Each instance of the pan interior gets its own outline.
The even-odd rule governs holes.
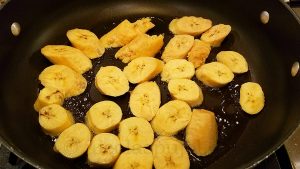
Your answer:
[[[1,97],[1,134],[6,142],[18,153],[22,155],[32,163],[43,168],[88,168],[85,155],[75,160],[67,160],[52,150],[53,140],[44,134],[41,130],[38,123],[38,115],[33,109],[33,104],[38,94],[38,90],[42,88],[37,79],[38,75],[43,69],[51,64],[40,54],[40,49],[47,44],[65,44],[70,45],[65,35],[67,30],[75,28],[89,29],[100,37],[125,19],[132,21],[144,17],[152,17],[155,27],[148,34],[164,34],[165,45],[173,35],[168,30],[168,24],[173,18],[193,15],[211,19],[213,24],[224,23],[232,26],[232,32],[225,40],[221,47],[213,49],[207,61],[215,61],[215,57],[218,52],[224,50],[232,50],[237,51],[244,55],[249,64],[250,72],[236,76],[233,82],[223,88],[213,89],[205,86],[194,78],[201,87],[204,94],[204,103],[198,108],[204,108],[215,112],[217,117],[219,133],[218,147],[209,157],[196,157],[185,143],[185,146],[189,152],[191,163],[191,168],[229,168],[246,167],[263,156],[266,152],[271,151],[278,142],[278,136],[284,135],[284,127],[287,123],[288,115],[285,96],[287,86],[284,74],[285,64],[281,63],[281,52],[278,51],[253,14],[246,15],[242,17],[235,15],[244,13],[243,9],[238,8],[230,1],[234,11],[228,10],[228,5],[216,5],[207,1],[197,2],[188,2],[172,1],[172,3],[155,1],[116,1],[112,2],[100,1],[83,2],[77,1],[71,4],[62,4],[56,9],[35,21],[34,24],[25,28],[19,42],[6,60],[7,64],[3,65],[2,77],[6,80],[1,83],[1,94],[6,97]],[[117,49],[108,49],[101,58],[93,60],[93,68],[83,75],[89,82],[86,92],[81,95],[66,100],[64,106],[73,112],[78,122],[83,122],[86,111],[95,103],[102,100],[114,100],[121,106],[124,114],[123,118],[132,116],[128,107],[129,94],[117,98],[105,97],[96,90],[94,83],[94,77],[101,66],[114,65],[123,68],[124,64],[113,58]],[[238,102],[240,85],[248,81],[254,81],[260,83],[265,93],[266,99],[266,105],[264,109],[259,115],[251,116],[241,111]],[[154,80],[159,84],[162,95],[162,105],[170,99],[165,83],[160,81],[160,76]],[[184,141],[184,131],[175,136]]]

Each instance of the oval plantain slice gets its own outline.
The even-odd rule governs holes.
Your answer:
[[[76,123],[71,126],[62,132],[57,139],[54,146],[54,150],[59,153],[68,158],[73,159],[78,157],[85,153],[89,147],[92,136],[87,126],[81,123]]]
[[[229,25],[221,24],[217,24],[219,25],[215,25],[209,29],[209,30],[202,34],[200,39],[205,42],[210,44],[211,46],[215,47],[219,47],[225,38],[230,32],[231,30],[231,26]]]
[[[74,119],[72,114],[61,106],[56,104],[53,104],[46,106],[39,110],[39,123],[45,133],[50,135],[51,136],[59,136],[63,131],[69,127],[74,124]]]
[[[80,74],[68,67],[63,65],[53,65],[44,69],[40,74],[38,78],[43,86],[56,89],[61,92],[62,92],[65,97],[68,98],[74,96],[76,96],[84,92],[87,86],[87,82],[85,78]]]
[[[233,80],[234,76],[233,72],[225,65],[221,63],[217,62],[213,62],[205,64],[203,66],[199,67],[196,71],[196,75],[197,79],[204,83],[206,85],[212,87],[220,87],[224,86]]]
[[[189,169],[190,167],[190,163],[188,154],[182,142],[177,139],[173,137],[162,136],[158,136],[155,140],[151,147],[153,154],[154,167],[157,169]]]
[[[248,71],[248,64],[246,60],[242,55],[237,52],[233,51],[222,51],[218,53],[216,57],[218,62],[220,62],[224,64],[229,68],[231,69],[233,73],[244,73]]]
[[[88,158],[88,164],[92,167],[96,166],[109,167],[113,165],[114,163],[118,158],[121,151],[121,147],[119,139],[116,135],[109,133],[102,133],[95,136],[94,136],[88,149],[88,154],[87,152]]]
[[[182,35],[186,34],[188,35],[197,36],[208,30],[211,26],[212,28],[212,22],[211,20],[200,17],[192,16],[184,16],[184,17],[176,19],[173,19],[169,25],[169,29],[172,33],[177,35],[181,34]]]
[[[46,106],[51,104],[55,104],[62,105],[64,100],[64,94],[58,90],[54,88],[48,87],[44,87],[39,93],[38,97],[35,102],[34,104],[34,108],[37,112],[38,111],[42,108]]]
[[[241,106],[241,107],[246,113],[251,114],[256,114],[260,112],[263,108],[264,107],[265,99],[263,91],[261,87],[258,83],[252,82],[247,82],[243,84],[242,83],[240,90],[240,98],[239,102]]]
[[[88,30],[75,28],[76,29],[68,30],[66,34],[68,38],[74,47],[82,51],[88,58],[92,59],[100,57],[104,54],[105,50],[105,49],[100,43],[97,36],[92,32]]]
[[[167,62],[174,59],[183,59],[185,58],[192,47],[194,42],[194,37],[189,35],[175,35],[168,43],[165,48],[162,54],[161,59],[165,62]]]

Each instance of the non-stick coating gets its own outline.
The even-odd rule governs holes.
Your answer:
[[[43,168],[81,168],[83,159],[75,160],[68,160],[53,152],[52,147],[53,143],[40,129],[37,119],[38,115],[32,107],[40,87],[37,77],[41,70],[50,64],[40,53],[40,48],[47,44],[68,44],[65,34],[67,30],[78,27],[90,29],[100,36],[114,26],[110,23],[116,23],[126,18],[133,20],[145,16],[152,16],[159,26],[152,33],[167,30],[160,30],[159,22],[169,22],[171,18],[189,15],[201,16],[212,20],[214,24],[221,23],[230,24],[233,29],[230,35],[226,40],[223,49],[240,51],[245,56],[249,64],[251,74],[247,74],[237,78],[243,81],[251,79],[261,84],[266,96],[266,105],[262,113],[256,116],[242,115],[249,120],[234,131],[243,131],[229,138],[227,145],[231,145],[230,149],[207,164],[207,168],[244,168],[254,164],[276,149],[291,133],[299,123],[300,119],[298,102],[300,94],[299,85],[299,74],[294,79],[290,75],[290,67],[294,61],[299,61],[300,45],[300,25],[292,15],[280,2],[241,1],[219,1],[215,0],[201,1],[116,1],[109,2],[103,1],[92,1],[60,2],[50,1],[34,2],[30,1],[22,2],[11,1],[0,13],[1,26],[0,39],[1,92],[0,105],[1,103],[0,134],[2,142],[17,154],[36,166]],[[10,24],[15,21],[20,22],[22,29],[20,37],[12,37],[9,30]],[[270,22],[265,25],[260,22],[259,15],[262,10],[267,10],[270,14]],[[217,110],[217,103],[212,100],[206,103]],[[214,57],[219,48],[213,50],[210,59]],[[103,58],[102,63],[111,63]],[[97,95],[90,97],[97,100]],[[108,51],[106,55],[114,51]]]

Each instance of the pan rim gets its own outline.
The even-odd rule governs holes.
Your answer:
[[[298,125],[294,128],[289,130],[285,136],[276,144],[273,145],[269,150],[257,157],[250,161],[249,161],[243,165],[239,166],[241,168],[251,168],[256,166],[260,163],[267,158],[282,146],[286,140],[292,136],[295,131],[297,127],[300,127],[300,120],[298,120]],[[36,161],[36,160],[19,149],[13,144],[4,139],[4,138],[1,134],[0,136],[0,144],[4,146],[6,148],[11,152],[18,156],[18,157],[34,167],[39,168],[41,168],[42,167],[38,164],[41,162]],[[293,11],[289,5],[282,1],[280,1],[287,10],[291,13],[298,23],[299,25],[300,23],[300,17]]]
[[[299,123],[296,127],[296,128],[289,132],[289,134],[283,140],[283,142],[281,142],[273,146],[273,147],[271,150],[264,153],[260,156],[244,165],[238,167],[243,168],[248,168],[246,169],[252,168],[256,166],[266,159],[276,151],[282,146],[283,146],[285,141],[293,135],[298,127],[300,127],[300,125]],[[36,168],[41,168],[41,167],[36,160],[35,160],[30,156],[29,156],[16,148],[15,146],[5,140],[4,140],[2,136],[0,136],[0,144],[6,148],[12,153],[13,153],[19,158],[25,162],[31,165]],[[300,124],[300,121],[299,122]],[[44,169],[44,166],[43,167]]]
[[[293,9],[292,11],[292,8],[286,3],[281,0],[280,1],[285,8],[291,13],[298,23],[299,25],[300,23],[300,16],[297,15]]]
[[[283,142],[281,142],[273,146],[273,148],[268,152],[263,153],[263,155],[262,155],[258,158],[256,159],[259,159],[255,161],[255,160],[247,164],[253,164],[248,166],[246,165],[245,164],[245,168],[252,168],[256,166],[260,163],[266,159],[270,156],[282,146],[283,146],[285,141],[289,139],[296,131],[297,128],[300,127],[300,121],[299,121],[297,126],[296,127],[296,128],[291,131],[289,131],[289,134],[287,134],[286,138],[283,139]]]
[[[295,133],[297,128],[300,127],[300,120],[298,120],[298,124],[294,129],[290,129],[290,130],[277,144],[273,145],[273,147],[268,151],[264,153],[260,156],[256,158],[258,160],[254,160],[249,163],[243,166],[245,167],[242,168],[248,168],[246,169],[252,168],[256,166],[266,159],[281,147],[284,146],[284,142],[290,138],[291,138],[294,133]],[[298,16],[294,10],[293,11],[290,5],[289,5],[285,2],[281,0],[278,1],[283,5],[286,10],[288,10],[293,17],[298,23],[300,26],[300,16]]]
[[[10,143],[5,140],[4,139],[1,135],[0,138],[0,144],[10,151],[12,153],[22,160],[30,165],[31,165],[36,168],[40,169],[41,167],[36,160],[35,160],[30,156],[29,156],[23,152],[17,149],[17,147]]]

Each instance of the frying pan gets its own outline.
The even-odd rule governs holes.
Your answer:
[[[245,74],[236,76],[234,81],[224,88],[218,89],[211,89],[198,82],[203,90],[205,100],[201,108],[205,108],[215,112],[217,116],[219,133],[218,146],[213,154],[207,157],[194,157],[187,146],[191,160],[191,168],[247,168],[255,165],[272,153],[289,137],[300,122],[300,79],[298,73],[295,77],[291,76],[291,66],[300,60],[300,23],[293,12],[282,2],[275,0],[249,0],[241,1],[229,0],[225,1],[213,0],[184,1],[176,0],[169,1],[147,0],[140,1],[136,0],[128,1],[119,0],[109,1],[92,0],[88,1],[79,0],[69,1],[51,0],[37,1],[31,0],[23,1],[11,0],[0,12],[0,75],[1,79],[0,88],[1,93],[0,102],[0,141],[11,151],[29,163],[38,168],[88,168],[85,155],[78,159],[72,160],[66,159],[52,150],[53,140],[42,132],[38,123],[38,114],[33,109],[33,104],[41,87],[37,79],[38,75],[43,69],[51,64],[40,54],[40,49],[47,44],[69,44],[65,34],[68,29],[81,28],[90,29],[99,36],[107,32],[117,24],[124,19],[135,20],[142,17],[151,16],[156,26],[149,34],[165,33],[165,43],[172,37],[166,26],[172,18],[193,15],[211,19],[214,24],[223,23],[232,25],[232,31],[219,48],[214,48],[207,61],[213,61],[217,53],[222,50],[234,50],[243,54],[248,62],[250,71]],[[92,104],[98,101],[108,99],[113,100],[120,104],[124,112],[124,117],[132,116],[127,108],[128,94],[116,99],[102,96],[94,89],[93,78],[100,66],[113,65],[124,67],[121,62],[112,58],[116,49],[111,49],[106,51],[104,56],[93,61],[93,69],[83,76],[89,80],[89,84],[85,93],[77,97],[66,100],[64,106],[73,112],[78,122],[82,122],[84,114]],[[249,80],[257,82],[262,86],[266,99],[265,107],[259,115],[251,116],[241,111],[238,105],[238,93],[240,84]],[[13,36],[9,28],[13,22],[19,22],[21,29],[20,36]],[[169,98],[165,85],[159,78],[154,79],[160,84],[162,92],[162,102],[166,103]],[[260,19],[261,11],[267,11],[270,18],[268,23],[263,24]],[[182,138],[185,133],[180,133],[177,137]]]

